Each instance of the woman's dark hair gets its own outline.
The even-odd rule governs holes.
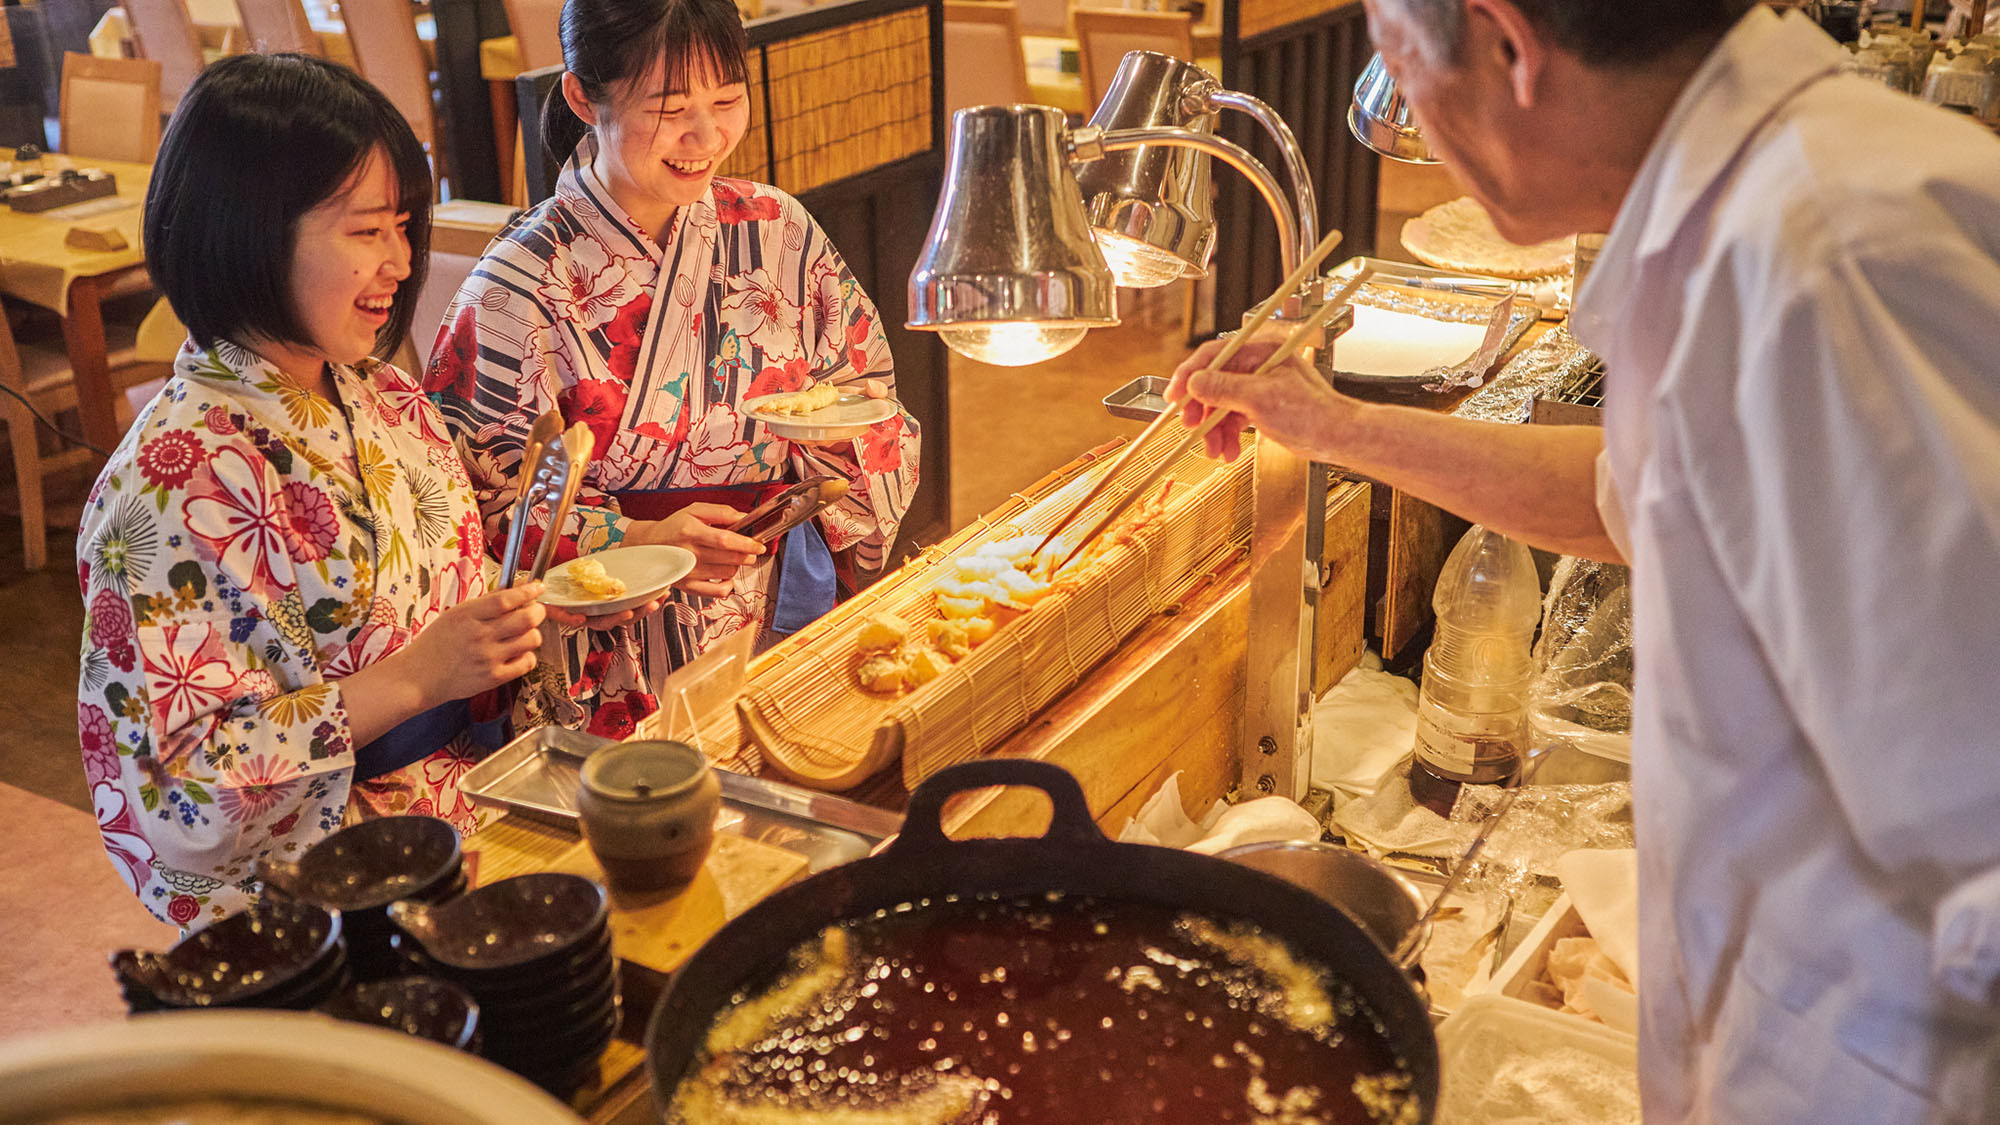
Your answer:
[[[378,337],[378,353],[392,351],[409,329],[428,260],[433,181],[425,154],[404,117],[380,91],[343,66],[299,54],[244,55],[223,59],[205,69],[185,94],[163,138],[146,199],[143,234],[150,273],[199,347],[259,337],[290,344],[310,345],[289,285],[299,222],[306,214],[347,188],[377,150],[386,152],[399,196],[396,206],[409,214],[410,275],[399,283],[388,322]]]
[[[609,104],[614,87],[643,79],[655,61],[664,57],[666,88],[669,92],[688,91],[697,75],[728,83],[747,82],[747,36],[734,0],[565,0],[559,22],[565,68],[576,76],[588,100],[597,105]],[[569,107],[559,85],[551,89],[543,108],[543,142],[559,163],[566,162],[588,129]]]

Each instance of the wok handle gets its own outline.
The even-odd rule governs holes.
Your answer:
[[[945,801],[962,792],[992,786],[1017,786],[1042,790],[1052,802],[1052,819],[1043,838],[1101,844],[1108,839],[1096,826],[1081,788],[1069,771],[1051,763],[1019,758],[999,758],[957,764],[942,770],[924,782],[912,793],[900,835],[887,851],[898,852],[911,847],[927,850],[956,844],[944,832],[942,820]]]

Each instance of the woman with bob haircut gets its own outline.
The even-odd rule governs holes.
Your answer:
[[[749,127],[746,34],[732,0],[566,0],[559,25],[567,70],[545,110],[545,136],[563,166],[553,197],[529,211],[489,247],[447,314],[424,383],[462,439],[490,541],[502,536],[526,435],[535,416],[551,408],[594,429],[597,441],[576,509],[559,530],[558,558],[634,544],[671,543],[692,549],[699,565],[671,596],[671,612],[632,628],[571,637],[567,657],[570,692],[558,702],[558,720],[620,738],[658,706],[649,684],[739,628],[789,633],[833,607],[839,586],[855,589],[881,570],[917,482],[918,427],[900,412],[859,438],[816,446],[779,439],[742,412],[744,399],[832,380],[881,396],[893,386],[892,363],[876,310],[826,236],[798,202],[773,187],[716,175]],[[848,496],[770,550],[727,530],[743,512],[788,483],[820,475],[849,482]],[[531,543],[546,532],[547,512],[538,508],[525,535]]]
[[[167,386],[139,415],[92,490],[78,536],[78,570],[86,608],[78,713],[82,755],[102,833],[115,867],[153,914],[190,928],[247,905],[261,854],[293,855],[351,820],[403,812],[436,815],[469,832],[477,822],[456,782],[506,717],[493,691],[534,668],[544,614],[537,583],[489,593],[484,536],[466,476],[443,423],[411,377],[376,358],[406,333],[427,256],[432,185],[424,153],[394,105],[349,70],[300,55],[241,55],[208,67],[187,94],[165,134],[146,201],[144,235],[151,272],[189,333]]]

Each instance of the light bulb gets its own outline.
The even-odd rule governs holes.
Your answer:
[[[1104,257],[1117,284],[1129,288],[1153,288],[1163,286],[1184,277],[1187,263],[1172,253],[1121,233],[1093,228],[1093,238]]]
[[[1032,322],[967,323],[944,329],[939,333],[948,347],[962,355],[980,362],[1000,366],[1025,366],[1063,355],[1081,342],[1088,330],[1085,326],[1060,323],[1050,324]]]

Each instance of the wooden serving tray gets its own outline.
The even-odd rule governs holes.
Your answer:
[[[904,785],[911,788],[938,770],[990,751],[1091,670],[1147,619],[1173,603],[1199,580],[1247,548],[1251,518],[1251,458],[1227,466],[1191,451],[1169,471],[1175,487],[1162,515],[1093,564],[1080,587],[1048,596],[1031,611],[1000,620],[996,635],[931,683],[894,697],[864,691],[855,680],[858,632],[867,618],[887,611],[905,620],[917,635],[935,614],[933,590],[950,560],[1014,535],[1046,533],[1088,490],[1109,462],[1086,462],[1055,478],[846,603],[763,658],[737,701],[739,716],[766,763],[800,785],[836,790],[851,788],[901,757]],[[1169,451],[1135,458],[1134,478]],[[1086,519],[1117,500],[1115,492],[1095,502]]]

